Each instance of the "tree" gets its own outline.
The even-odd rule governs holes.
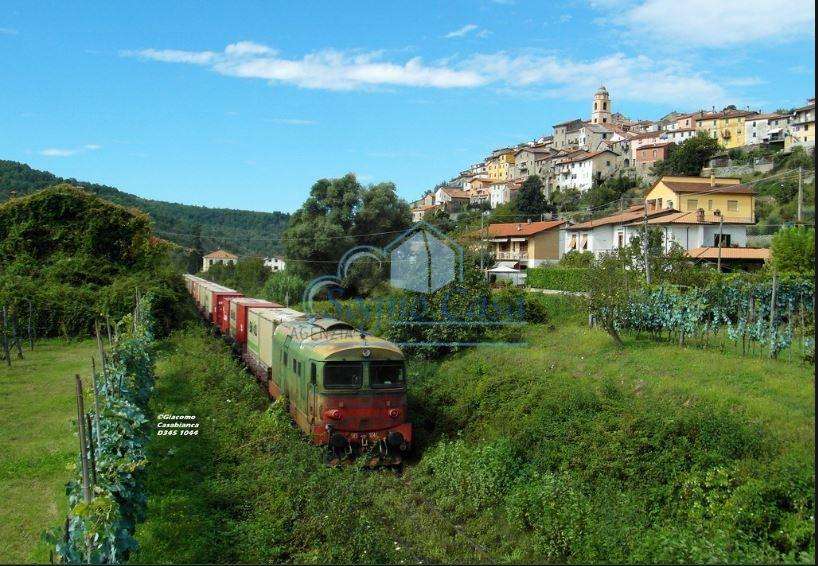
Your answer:
[[[306,281],[318,276],[335,273],[338,262],[345,252],[357,245],[383,246],[411,225],[411,214],[408,203],[397,197],[393,183],[383,183],[365,188],[360,185],[352,173],[340,178],[318,180],[311,189],[310,195],[299,210],[292,215],[290,225],[284,233],[284,245],[290,270]]]
[[[610,177],[600,184],[593,187],[582,195],[582,204],[595,208],[610,204],[620,199],[631,189],[637,185],[637,182],[631,177],[620,174],[614,177]]]
[[[809,228],[793,226],[782,228],[773,236],[771,250],[773,267],[780,272],[787,272],[810,273],[814,271],[815,257],[815,244],[814,240],[815,232],[813,228]]]
[[[627,259],[620,253],[606,253],[595,259],[589,271],[587,303],[589,312],[595,322],[603,328],[611,337],[620,349],[624,344],[619,333],[620,324],[628,305],[631,290],[637,285],[634,270],[627,268]]]
[[[703,168],[707,163],[721,148],[717,140],[711,137],[704,132],[698,132],[695,136],[685,141],[681,145],[670,146],[667,158],[654,164],[652,171],[653,175],[659,176],[666,175],[691,176],[698,176]]]
[[[525,180],[517,193],[514,206],[521,215],[538,216],[550,210],[549,206],[545,198],[543,191],[543,183],[539,176],[535,175],[531,175]]]
[[[575,210],[578,208],[581,198],[581,194],[578,190],[569,188],[559,189],[552,192],[550,202],[556,210],[562,212]]]

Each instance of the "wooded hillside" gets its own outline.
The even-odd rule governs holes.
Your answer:
[[[197,229],[201,231],[201,242],[205,252],[219,247],[241,254],[269,255],[280,252],[279,236],[288,223],[289,214],[278,212],[271,213],[187,205],[142,198],[109,186],[58,177],[49,172],[33,169],[26,164],[12,161],[0,160],[0,202],[7,200],[13,192],[21,196],[61,183],[70,183],[114,203],[138,209],[150,215],[156,235],[186,247],[194,247]]]

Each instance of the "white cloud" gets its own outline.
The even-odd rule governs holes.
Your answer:
[[[48,157],[67,157],[90,151],[95,151],[101,149],[103,146],[96,144],[87,144],[76,148],[47,148],[38,152],[40,155]]]
[[[275,118],[270,120],[271,122],[288,125],[315,125],[319,122],[313,120],[290,118]]]
[[[123,55],[158,61],[202,65],[225,76],[267,80],[272,84],[287,84],[309,89],[350,90],[400,86],[432,88],[469,88],[490,86],[508,93],[549,97],[583,98],[603,83],[621,100],[645,101],[660,104],[717,105],[728,100],[725,87],[752,85],[756,79],[743,77],[721,77],[713,81],[703,72],[678,61],[617,53],[590,60],[574,60],[539,51],[503,52],[442,59],[427,65],[418,56],[402,62],[387,61],[383,52],[345,52],[329,49],[306,54],[299,58],[286,58],[271,48],[251,42],[242,42],[228,46],[222,52],[206,51],[199,52],[149,49],[135,52],[124,52]],[[295,118],[276,118],[277,123],[306,126],[312,121]]]
[[[40,155],[51,157],[64,157],[71,156],[77,153],[77,149],[52,148],[48,148],[40,151]]]
[[[647,0],[630,8],[620,17],[614,18],[614,22],[626,26],[633,33],[661,39],[667,46],[686,47],[715,47],[738,46],[757,41],[784,41],[812,34],[815,26],[815,0],[796,0],[783,4],[778,0],[653,0]]]
[[[467,24],[455,30],[448,33],[443,37],[448,38],[461,38],[467,35],[471,32],[478,29],[478,26],[474,24]]]
[[[0,27],[0,35],[7,35],[11,36],[14,35],[18,35],[19,32],[15,29],[9,28]]]
[[[349,90],[382,86],[403,86],[447,88],[484,85],[485,80],[476,72],[455,70],[444,66],[431,66],[424,64],[419,57],[413,58],[404,63],[383,62],[381,52],[343,52],[335,50],[325,50],[307,54],[299,59],[287,59],[279,56],[271,48],[248,42],[241,42],[227,46],[223,52],[144,49],[139,51],[123,51],[124,56],[170,63],[182,63],[207,66],[218,73],[229,76],[264,79],[274,83],[292,84],[304,88],[338,90]]]
[[[707,104],[718,104],[728,99],[721,86],[680,63],[668,61],[656,61],[644,56],[629,57],[620,52],[594,60],[581,62],[558,58],[551,55],[526,54],[513,56],[505,53],[474,56],[467,64],[473,68],[481,68],[510,93],[534,94],[545,97],[585,98],[603,83],[618,99],[669,104],[675,103],[692,105]]]

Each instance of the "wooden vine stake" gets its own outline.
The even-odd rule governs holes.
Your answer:
[[[82,472],[82,491],[83,499],[86,504],[90,504],[91,500],[91,496],[88,455],[88,448],[86,442],[86,423],[84,411],[83,388],[81,379],[79,375],[75,373],[77,404],[77,420]]]
[[[777,276],[776,272],[773,272],[772,288],[770,310],[770,358],[776,358],[776,350],[775,345],[776,339],[775,320],[777,285]]]
[[[95,333],[100,357],[101,361],[101,370],[104,374],[106,370],[106,362],[105,358],[104,347],[100,335],[99,321],[95,321]]]
[[[100,429],[99,416],[100,412],[99,407],[99,389],[97,381],[97,374],[94,359],[92,355],[91,359],[92,365],[92,383],[94,394],[94,421],[96,436],[96,442],[97,446],[100,446]]]
[[[7,312],[6,307],[7,306],[3,305],[2,310],[2,342],[4,359],[9,367],[11,366],[11,359],[8,341],[7,324]]]

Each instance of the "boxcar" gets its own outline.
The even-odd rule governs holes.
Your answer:
[[[218,327],[222,313],[226,305],[226,299],[232,297],[243,296],[243,294],[230,288],[215,284],[212,284],[206,288],[205,297],[205,306],[204,310],[209,321]]]
[[[225,309],[224,315],[223,328],[223,332],[228,335],[237,345],[243,345],[247,339],[247,324],[248,310],[251,308],[260,309],[283,308],[283,305],[266,300],[247,297],[232,297],[229,301],[229,309]]]

